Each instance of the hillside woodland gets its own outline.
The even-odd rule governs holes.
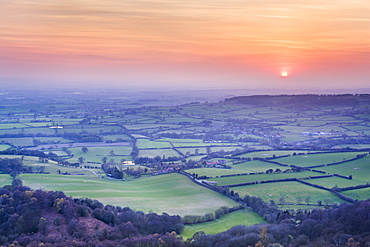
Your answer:
[[[245,197],[243,201],[259,214],[264,216],[270,224],[247,226],[236,226],[223,233],[212,235],[207,235],[202,232],[197,232],[192,239],[184,240],[177,235],[184,229],[183,220],[178,216],[171,216],[165,213],[161,215],[153,213],[145,214],[141,211],[136,212],[127,207],[123,208],[109,205],[104,205],[98,201],[85,198],[81,199],[68,197],[62,192],[35,190],[22,186],[15,186],[20,183],[16,179],[13,185],[4,186],[0,191],[0,246],[109,246],[149,246],[153,247],[160,246],[220,246],[224,247],[253,246],[370,246],[370,201],[361,201],[350,204],[343,204],[331,209],[320,209],[309,212],[299,211],[294,214],[283,212],[255,197]]]

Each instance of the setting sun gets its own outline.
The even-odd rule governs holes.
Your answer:
[[[283,77],[287,77],[288,75],[288,73],[286,72],[282,72],[281,75]]]

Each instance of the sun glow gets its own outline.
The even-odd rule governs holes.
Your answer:
[[[288,73],[286,72],[282,72],[281,75],[283,77],[287,77],[288,75]]]

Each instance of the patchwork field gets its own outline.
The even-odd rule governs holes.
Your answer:
[[[90,96],[63,92],[57,96],[49,93],[11,100],[1,98],[0,122],[0,151],[11,147],[44,151],[47,156],[51,151],[59,156],[59,161],[80,162],[80,156],[84,159],[80,168],[60,166],[53,160],[42,164],[37,157],[9,155],[0,158],[23,158],[24,165],[50,174],[23,174],[19,177],[29,186],[49,190],[63,190],[67,195],[99,199],[104,203],[131,207],[137,210],[184,215],[209,213],[224,205],[231,207],[237,203],[227,197],[195,184],[189,179],[178,174],[170,174],[146,178],[148,169],[156,169],[160,174],[171,166],[190,168],[187,172],[210,177],[221,186],[259,181],[337,174],[353,178],[349,179],[334,177],[302,180],[329,188],[337,186],[341,188],[370,183],[370,156],[341,164],[317,168],[316,172],[310,171],[292,172],[292,166],[307,167],[349,160],[359,154],[368,153],[370,147],[369,106],[368,95],[360,100],[358,96],[353,96],[358,105],[348,105],[338,100],[333,104],[322,106],[314,100],[309,103],[293,96],[267,97],[260,102],[252,100],[246,102],[218,99],[213,102],[201,103],[203,96],[183,95],[183,101],[165,96],[155,97],[151,94],[137,95],[133,92],[123,93],[114,92],[113,96],[106,92]],[[305,209],[314,207],[320,200],[324,205],[344,202],[333,193],[297,182],[277,182],[228,188],[241,196],[248,195],[261,197],[268,203],[272,200],[284,208]],[[238,211],[214,222],[191,226],[187,226],[183,236],[189,237],[195,232],[200,230],[210,233],[222,231],[236,224],[251,224],[260,222],[260,218],[254,218],[253,213]],[[100,168],[103,161],[112,162],[120,171],[125,170],[124,181],[111,179]],[[370,198],[370,190],[366,189],[343,191],[344,195],[361,200]],[[138,180],[127,173],[140,165],[146,170]],[[9,184],[12,180],[8,175],[0,174],[0,184]],[[123,160],[134,160],[138,166],[120,167]],[[262,173],[254,175],[226,177],[219,178],[223,175],[232,175],[242,173]],[[264,158],[291,166],[282,166],[255,159]],[[318,150],[343,152],[311,154]],[[220,159],[227,160],[225,164],[216,164]],[[57,125],[62,128],[56,130],[48,127]],[[89,147],[87,152],[82,151],[83,146]],[[358,149],[347,153],[350,148]],[[248,157],[253,160],[245,163]],[[283,158],[275,157],[289,155]],[[174,159],[168,162],[169,157]]]

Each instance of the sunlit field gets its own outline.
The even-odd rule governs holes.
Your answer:
[[[98,200],[105,204],[110,204],[123,207],[127,206],[136,210],[146,212],[152,211],[158,213],[166,212],[170,214],[189,215],[203,215],[207,213],[212,213],[221,206],[226,206],[230,207],[238,205],[236,202],[215,192],[198,185],[194,183],[186,177],[179,174],[169,174],[145,178],[141,178],[130,181],[124,181],[103,179],[81,176],[75,176],[28,174],[22,174],[20,177],[25,185],[35,189],[39,189],[64,191],[66,195],[76,197],[86,197]]]

